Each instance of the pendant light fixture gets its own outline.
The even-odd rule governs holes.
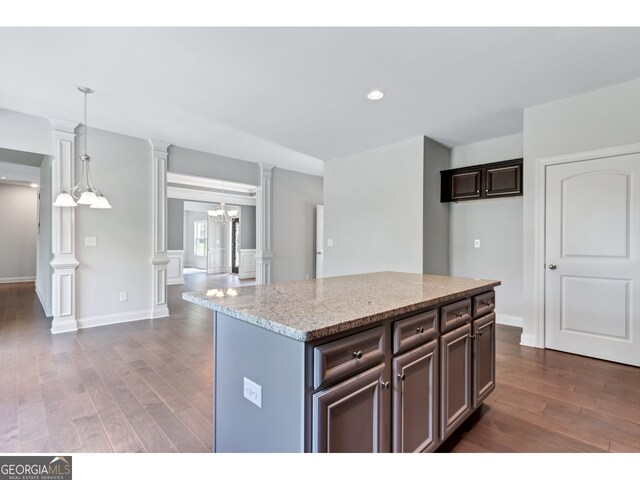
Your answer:
[[[74,207],[79,204],[82,205],[89,205],[90,208],[101,209],[110,209],[111,205],[103,194],[95,188],[91,180],[90,167],[91,158],[87,153],[87,95],[95,92],[87,87],[78,87],[78,90],[84,94],[84,153],[80,156],[81,164],[81,173],[79,182],[68,192],[63,190],[57,197],[53,205],[57,207]]]
[[[230,222],[238,216],[238,211],[237,207],[231,207],[228,211],[224,199],[224,181],[222,184],[222,199],[219,206],[214,210],[208,210],[207,213],[219,226],[223,226]]]

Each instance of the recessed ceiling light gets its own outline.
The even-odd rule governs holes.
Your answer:
[[[367,98],[371,100],[379,100],[383,98],[384,97],[384,93],[382,91],[378,90],[373,90],[367,94]]]
[[[36,183],[32,183],[29,185],[33,188],[37,188],[38,186],[38,184]]]

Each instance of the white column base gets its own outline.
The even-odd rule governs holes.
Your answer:
[[[151,313],[151,319],[161,318],[169,316],[169,312],[167,302],[167,266],[170,260],[166,253],[157,253],[152,260],[153,268],[153,303]]]
[[[80,263],[74,257],[64,256],[59,256],[58,258],[54,258],[50,263],[53,269],[52,280],[52,309],[53,317],[51,331],[53,333],[73,332],[78,330],[75,310],[76,300],[76,290],[75,285],[76,269]]]
[[[256,253],[255,259],[256,265],[256,283],[261,284],[271,284],[271,275],[273,255],[270,251],[262,251]]]

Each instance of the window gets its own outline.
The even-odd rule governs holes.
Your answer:
[[[194,256],[205,256],[206,252],[207,234],[207,221],[205,220],[194,222]]]

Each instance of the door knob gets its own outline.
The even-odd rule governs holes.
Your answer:
[[[551,264],[547,267],[551,270],[555,270],[557,267],[557,265],[553,264]]]

